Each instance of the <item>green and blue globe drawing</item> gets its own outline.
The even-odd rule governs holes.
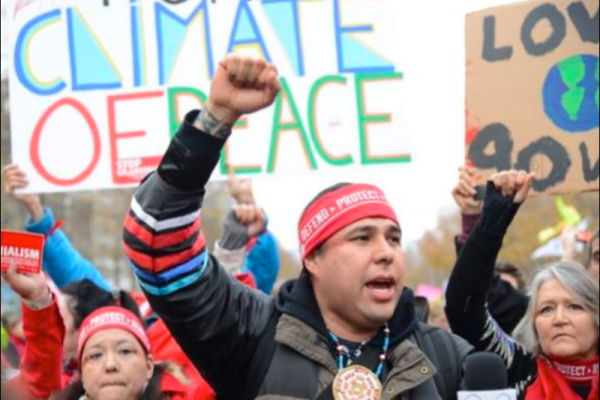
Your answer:
[[[543,92],[545,112],[558,128],[572,134],[587,132],[600,126],[600,95],[599,76],[600,68],[598,55],[578,55],[564,60],[553,67],[546,78]]]

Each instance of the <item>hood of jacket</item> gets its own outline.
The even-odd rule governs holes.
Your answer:
[[[301,277],[297,280],[291,281],[283,285],[277,298],[277,307],[280,312],[294,317],[309,325],[325,338],[329,338],[329,331],[327,328],[316,299],[310,278],[307,273],[303,273]],[[391,332],[391,340],[392,346],[396,346],[411,336],[418,327],[418,319],[416,310],[415,297],[411,289],[405,288],[395,312],[392,318],[388,322]],[[383,334],[379,333],[370,343],[379,346],[383,341]]]

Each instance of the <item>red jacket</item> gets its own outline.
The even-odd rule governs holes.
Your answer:
[[[23,320],[26,343],[20,368],[20,374],[7,384],[9,390],[19,394],[18,398],[25,400],[34,399],[47,399],[54,392],[61,388],[62,350],[64,334],[64,326],[56,302],[52,306],[43,310],[35,311],[23,306]]]

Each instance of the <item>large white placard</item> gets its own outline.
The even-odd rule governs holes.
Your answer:
[[[280,175],[390,166],[409,163],[412,159],[404,115],[408,101],[401,63],[402,49],[397,38],[404,33],[397,20],[398,0],[184,0],[176,4],[163,0],[12,0],[7,7],[11,57],[10,80],[13,158],[29,175],[32,192],[49,192],[112,188],[134,185],[157,166],[174,133],[188,111],[203,106],[218,62],[230,52],[254,54],[278,65],[284,89],[273,107],[242,120],[226,149],[215,178],[227,177],[228,171],[251,175]]]

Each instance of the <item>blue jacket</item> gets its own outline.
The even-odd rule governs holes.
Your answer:
[[[91,281],[99,287],[107,291],[112,291],[112,287],[92,263],[81,255],[61,229],[57,229],[51,236],[47,236],[56,224],[53,212],[50,208],[45,208],[43,218],[38,221],[27,221],[25,228],[28,232],[46,235],[46,243],[44,252],[43,263],[44,269],[60,290],[61,289],[71,283],[80,281],[87,279]]]
[[[276,282],[280,269],[281,262],[278,245],[274,236],[271,232],[267,231],[259,237],[257,242],[246,258],[246,263],[242,270],[243,273],[251,273],[255,279],[259,290],[267,294],[271,294]]]

